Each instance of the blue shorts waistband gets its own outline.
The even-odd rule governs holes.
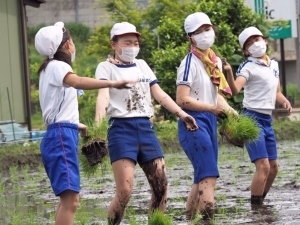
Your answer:
[[[67,128],[75,129],[78,130],[78,126],[77,124],[69,123],[52,123],[54,124],[49,124],[47,127],[47,129],[54,129],[62,127]]]
[[[124,118],[118,117],[112,117],[108,119],[110,120],[108,121],[115,120],[126,120],[141,119],[145,119],[149,120],[151,118],[147,117],[122,117]]]
[[[248,112],[252,114],[254,114],[260,117],[270,118],[271,116],[272,115],[264,114],[259,112],[253,111],[255,110],[250,110],[246,108],[243,108],[243,113],[246,114]]]
[[[195,111],[184,109],[182,110],[184,111],[188,114],[194,117],[200,116],[203,115],[211,115],[216,116],[212,113],[207,111]]]

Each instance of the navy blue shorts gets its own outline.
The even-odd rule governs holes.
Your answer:
[[[63,192],[67,190],[71,190],[79,193],[80,189],[80,178],[78,156],[78,126],[74,124],[68,123],[57,123],[48,125],[47,130],[41,142],[40,147],[42,159],[46,172],[50,180],[51,185],[54,192],[57,197]]]
[[[245,109],[243,109],[242,114],[244,114],[255,119],[258,123],[260,127],[260,131],[259,138],[255,141],[250,143],[246,143],[246,147],[252,163],[253,162],[258,159],[263,158],[268,158],[269,160],[273,160],[277,159],[277,151],[275,135],[272,125],[272,117],[269,115],[256,112],[251,110]]]
[[[135,163],[137,162],[141,165],[144,163],[154,159],[163,157],[163,153],[151,122],[148,117],[137,117],[135,118],[111,118],[109,121],[108,140],[108,144],[109,152],[111,163],[120,159],[127,158],[132,159]]]
[[[192,164],[194,169],[194,182],[195,184],[199,183],[202,179],[209,177],[219,177],[218,165],[218,153],[217,130],[217,120],[215,115],[211,113],[207,112],[200,112],[190,111],[184,110],[189,114],[194,117],[199,127],[198,131],[192,132],[187,130],[182,120],[178,120],[178,133],[179,141],[182,147]]]

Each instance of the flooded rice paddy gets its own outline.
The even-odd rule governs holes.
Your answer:
[[[261,209],[251,209],[249,200],[251,179],[254,172],[254,165],[249,162],[246,150],[221,146],[219,152],[219,165],[220,177],[217,181],[215,196],[216,208],[216,219],[210,224],[249,224],[253,225],[268,224],[279,224],[296,225],[300,224],[300,141],[295,142],[286,142],[278,143],[279,157],[279,173]],[[20,171],[16,166],[11,167],[8,174],[2,174],[0,185],[0,225],[14,225],[53,224],[55,207],[58,200],[53,194],[47,177],[41,165],[33,169],[28,166],[23,167]],[[76,214],[76,225],[97,225],[106,224],[106,210],[114,194],[115,189],[113,176],[109,164],[93,177],[87,178],[82,173],[82,186],[80,206]],[[192,182],[192,168],[185,154],[181,153],[165,153],[169,186],[168,195],[168,202],[166,214],[173,220],[174,225],[186,225],[190,224],[185,219],[185,201]],[[141,169],[137,166],[132,196],[127,208],[123,224],[147,224],[147,210],[150,198],[150,190],[146,179]]]

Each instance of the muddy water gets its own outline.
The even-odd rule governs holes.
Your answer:
[[[293,225],[300,224],[300,142],[286,142],[278,144],[280,170],[272,188],[266,198],[264,205],[261,209],[252,209],[249,202],[251,178],[255,167],[249,162],[246,150],[226,147],[221,147],[219,153],[219,163],[220,177],[217,182],[217,186],[215,194],[216,208],[216,218],[213,224],[286,224]],[[15,176],[6,176],[2,177],[0,192],[1,200],[0,224],[53,224],[54,212],[57,199],[53,195],[42,168],[40,167],[35,170],[25,168],[22,172],[10,171]],[[106,224],[106,209],[114,193],[114,185],[112,173],[109,166],[105,172],[91,178],[82,177],[81,205],[76,215],[76,224],[95,225]],[[192,168],[185,154],[181,152],[165,154],[167,166],[167,175],[169,183],[167,215],[173,219],[174,225],[189,225],[184,216],[186,196],[192,183]],[[149,186],[141,169],[137,166],[135,177],[133,194],[129,203],[123,223],[128,224],[147,224],[147,209],[150,198]],[[18,218],[26,218],[26,223],[18,223]]]

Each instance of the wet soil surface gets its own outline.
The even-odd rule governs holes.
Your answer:
[[[293,225],[300,224],[300,141],[295,142],[283,142],[278,144],[279,160],[279,173],[261,209],[251,209],[250,200],[250,187],[252,176],[254,172],[254,165],[249,162],[247,151],[239,148],[220,147],[219,154],[219,167],[220,177],[217,181],[217,185],[215,193],[216,217],[212,223],[197,223],[201,224],[251,224],[255,225],[266,224],[284,224]],[[27,218],[33,211],[38,222],[31,224],[53,224],[54,212],[58,199],[53,195],[47,178],[41,165],[34,170],[26,168],[21,171],[10,171],[14,176],[2,176],[0,192],[1,200],[0,224],[17,224],[12,222],[17,211],[25,211],[20,215]],[[81,203],[76,215],[76,224],[97,225],[106,224],[106,211],[115,191],[114,179],[109,165],[95,176],[89,178],[82,176]],[[174,225],[186,225],[190,224],[185,218],[185,204],[188,193],[193,181],[193,170],[185,154],[181,152],[165,154],[168,181],[169,185],[167,209],[166,214],[172,218]],[[147,211],[150,200],[150,188],[141,168],[137,164],[132,196],[127,208],[123,224],[147,224]]]

